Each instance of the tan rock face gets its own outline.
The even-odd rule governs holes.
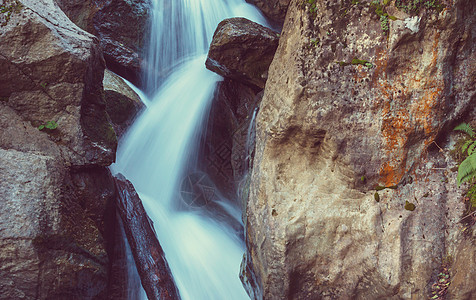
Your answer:
[[[257,142],[246,221],[248,253],[243,265],[245,282],[253,298],[276,299],[423,299],[429,296],[445,257],[456,255],[461,227],[457,222],[464,210],[460,191],[456,190],[455,173],[449,170],[456,165],[447,153],[451,144],[444,144],[444,152],[436,151],[433,141],[450,127],[456,119],[474,106],[476,71],[474,46],[475,8],[467,1],[454,1],[441,12],[423,8],[416,17],[390,5],[384,9],[397,20],[389,20],[389,33],[382,31],[382,22],[368,2],[354,4],[350,2],[316,1],[316,12],[311,12],[305,3],[294,1],[290,6],[277,52],[270,69],[263,100],[257,120]],[[404,209],[406,201],[416,205],[414,212]],[[376,197],[375,186],[392,187],[379,191]],[[470,290],[469,281],[461,283]]]
[[[104,69],[104,62],[96,38],[75,26],[61,11],[52,0],[8,0],[1,3],[12,9],[10,15],[0,13],[0,69],[0,145],[0,287],[0,299],[103,299],[107,296],[108,270],[108,258],[105,241],[107,205],[113,201],[114,191],[109,171],[105,167],[115,159],[116,138],[105,110],[102,81]],[[39,130],[40,125],[51,127]]]

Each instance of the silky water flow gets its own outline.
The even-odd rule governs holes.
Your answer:
[[[199,139],[204,127],[216,85],[223,78],[205,69],[206,54],[215,29],[219,22],[225,18],[241,16],[265,25],[265,20],[257,10],[243,0],[154,0],[145,87],[142,97],[146,108],[121,141],[117,154],[117,161],[111,168],[114,173],[122,173],[134,184],[154,225],[182,299],[207,300],[249,299],[239,279],[240,263],[245,250],[243,241],[232,226],[213,217],[214,211],[206,213],[206,208],[187,208],[180,193],[185,171],[193,169],[197,156]],[[239,204],[222,199],[216,202],[235,222],[242,222]]]

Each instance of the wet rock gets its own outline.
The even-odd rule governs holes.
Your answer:
[[[109,0],[105,1],[93,0],[84,1],[72,0],[56,0],[61,8],[71,20],[81,28],[99,37],[101,45],[108,68],[137,85],[141,86],[141,66],[143,58],[144,38],[146,35],[151,4],[149,0],[134,1],[120,0]]]
[[[124,230],[130,245],[136,263],[143,287],[149,299],[179,299],[179,294],[174,282],[171,272],[162,249],[156,235],[152,222],[148,216],[136,191],[131,183],[124,178],[120,173],[115,181],[117,195],[116,202],[117,207],[124,226]]]
[[[117,136],[119,139],[133,122],[138,113],[145,107],[139,97],[121,78],[110,71],[106,69],[103,81],[106,105],[106,110],[110,118]]]
[[[140,299],[143,291],[141,284],[140,279],[124,230],[122,222],[119,215],[116,213],[116,223],[115,230],[113,234],[113,248],[110,252],[110,274],[108,292],[108,299],[115,300],[121,300]]]
[[[206,67],[211,70],[225,77],[244,83],[253,87],[258,90],[263,89],[267,79],[268,69],[278,45],[278,35],[271,30],[249,20],[242,18],[231,18],[220,22],[216,30],[211,44],[206,62]]]
[[[257,6],[263,13],[267,17],[273,22],[279,25],[283,25],[284,21],[288,7],[290,3],[290,0],[245,0],[252,4]]]
[[[468,249],[451,271],[474,274],[469,268],[453,269],[472,260],[474,250],[469,242],[460,247],[458,240],[462,227],[458,222],[466,208],[456,184],[456,162],[448,155],[452,142],[446,141],[447,131],[476,102],[474,86],[476,77],[474,24],[476,10],[469,0],[454,1],[442,11],[422,9],[417,18],[390,5],[385,9],[398,20],[390,20],[388,33],[382,31],[382,23],[374,8],[364,4],[317,2],[317,13],[295,1],[290,6],[277,52],[269,71],[269,76],[257,120],[257,141],[246,220],[247,256],[242,269],[247,271],[242,275],[255,298],[270,299],[428,299],[432,284],[436,281],[444,258]],[[467,296],[473,291],[464,276],[458,275]],[[405,209],[406,201],[416,204],[413,212]],[[441,139],[442,152],[433,143],[437,138]],[[376,191],[379,195],[379,203],[374,197]]]
[[[75,299],[104,299],[107,295],[108,272],[107,233],[108,223],[106,215],[108,204],[113,201],[114,190],[110,180],[110,173],[105,167],[114,160],[117,141],[105,110],[102,81],[104,68],[104,63],[97,39],[79,28],[69,20],[53,1],[7,0],[2,3],[11,13],[0,13],[0,37],[0,64],[4,68],[0,74],[0,134],[0,274],[0,299]],[[101,132],[105,128],[112,131]]]

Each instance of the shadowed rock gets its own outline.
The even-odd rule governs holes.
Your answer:
[[[116,137],[105,110],[102,81],[105,65],[97,38],[79,28],[69,20],[52,0],[4,0],[1,8],[9,11],[0,13],[0,127],[0,252],[0,299],[103,299],[107,297],[108,269],[106,206],[113,201],[114,189],[109,172],[105,167],[115,159]]]

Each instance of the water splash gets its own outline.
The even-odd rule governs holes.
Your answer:
[[[232,227],[209,217],[211,215],[199,209],[187,210],[179,209],[180,198],[179,187],[184,170],[192,168],[188,163],[195,160],[198,152],[197,146],[216,85],[221,77],[205,69],[206,53],[217,24],[223,19],[234,16],[241,16],[265,25],[265,20],[257,10],[243,0],[154,0],[153,14],[146,80],[147,107],[121,141],[117,154],[117,163],[110,168],[115,172],[121,172],[134,184],[152,220],[181,295],[182,299],[249,299],[239,279],[239,268],[244,249],[243,242]],[[231,205],[229,201],[217,201],[218,205],[233,219],[239,221],[239,207]]]

